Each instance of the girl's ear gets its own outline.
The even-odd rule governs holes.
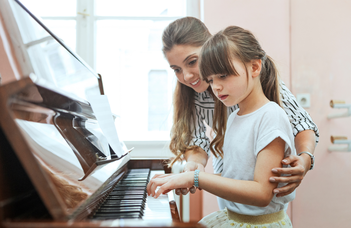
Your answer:
[[[256,77],[259,76],[262,68],[262,60],[260,59],[253,59],[255,60],[251,60],[251,67],[252,73],[252,77]]]

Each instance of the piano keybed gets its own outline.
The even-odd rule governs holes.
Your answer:
[[[164,173],[164,171],[160,171],[147,169],[130,169],[120,181],[116,185],[104,202],[96,212],[92,218],[97,220],[118,219],[137,219],[150,220],[155,219],[160,220],[164,219],[170,221],[172,220],[169,203],[167,195],[162,195],[157,199],[147,196],[146,187],[150,179],[157,173]]]

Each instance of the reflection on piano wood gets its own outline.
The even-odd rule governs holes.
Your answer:
[[[0,216],[0,227],[203,227],[198,224],[181,222],[171,192],[156,199],[146,196],[146,185],[150,177],[157,173],[167,173],[171,170],[165,167],[163,159],[131,159],[129,155],[118,158],[112,157],[109,151],[109,146],[104,144],[103,136],[92,137],[94,130],[94,114],[88,112],[89,108],[80,109],[76,101],[68,95],[56,92],[33,83],[28,77],[0,87]],[[84,145],[92,146],[96,146],[88,156],[95,157],[96,149],[107,158],[102,164],[98,160],[89,162],[96,168],[83,180],[78,180],[85,173],[76,153],[84,150]],[[67,189],[72,188],[80,191],[85,196],[72,205],[67,203],[74,194],[64,194],[57,185],[53,178],[62,179]],[[67,117],[64,124],[57,127],[54,123],[55,116],[68,112],[71,120]],[[74,131],[75,138],[64,138],[68,131]],[[66,103],[48,102],[48,100],[65,101]],[[62,135],[60,131],[67,132]]]

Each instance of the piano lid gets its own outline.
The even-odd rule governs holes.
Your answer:
[[[54,219],[65,220],[69,219],[82,203],[87,201],[112,178],[116,175],[116,171],[122,168],[130,158],[128,154],[121,156],[115,154],[100,127],[87,97],[100,94],[97,75],[87,65],[28,10],[18,0],[0,0],[0,6],[6,23],[14,18],[22,38],[13,42],[22,46],[27,65],[23,67],[23,72],[35,72],[29,77],[0,87],[0,126],[25,169],[47,208]],[[10,8],[13,14],[3,11]]]

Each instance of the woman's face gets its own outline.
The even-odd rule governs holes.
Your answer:
[[[171,67],[174,71],[177,77],[179,82],[193,89],[199,93],[204,92],[208,88],[209,84],[201,80],[199,73],[198,63],[201,47],[196,47],[189,45],[175,45],[170,51],[166,53],[166,57]]]

